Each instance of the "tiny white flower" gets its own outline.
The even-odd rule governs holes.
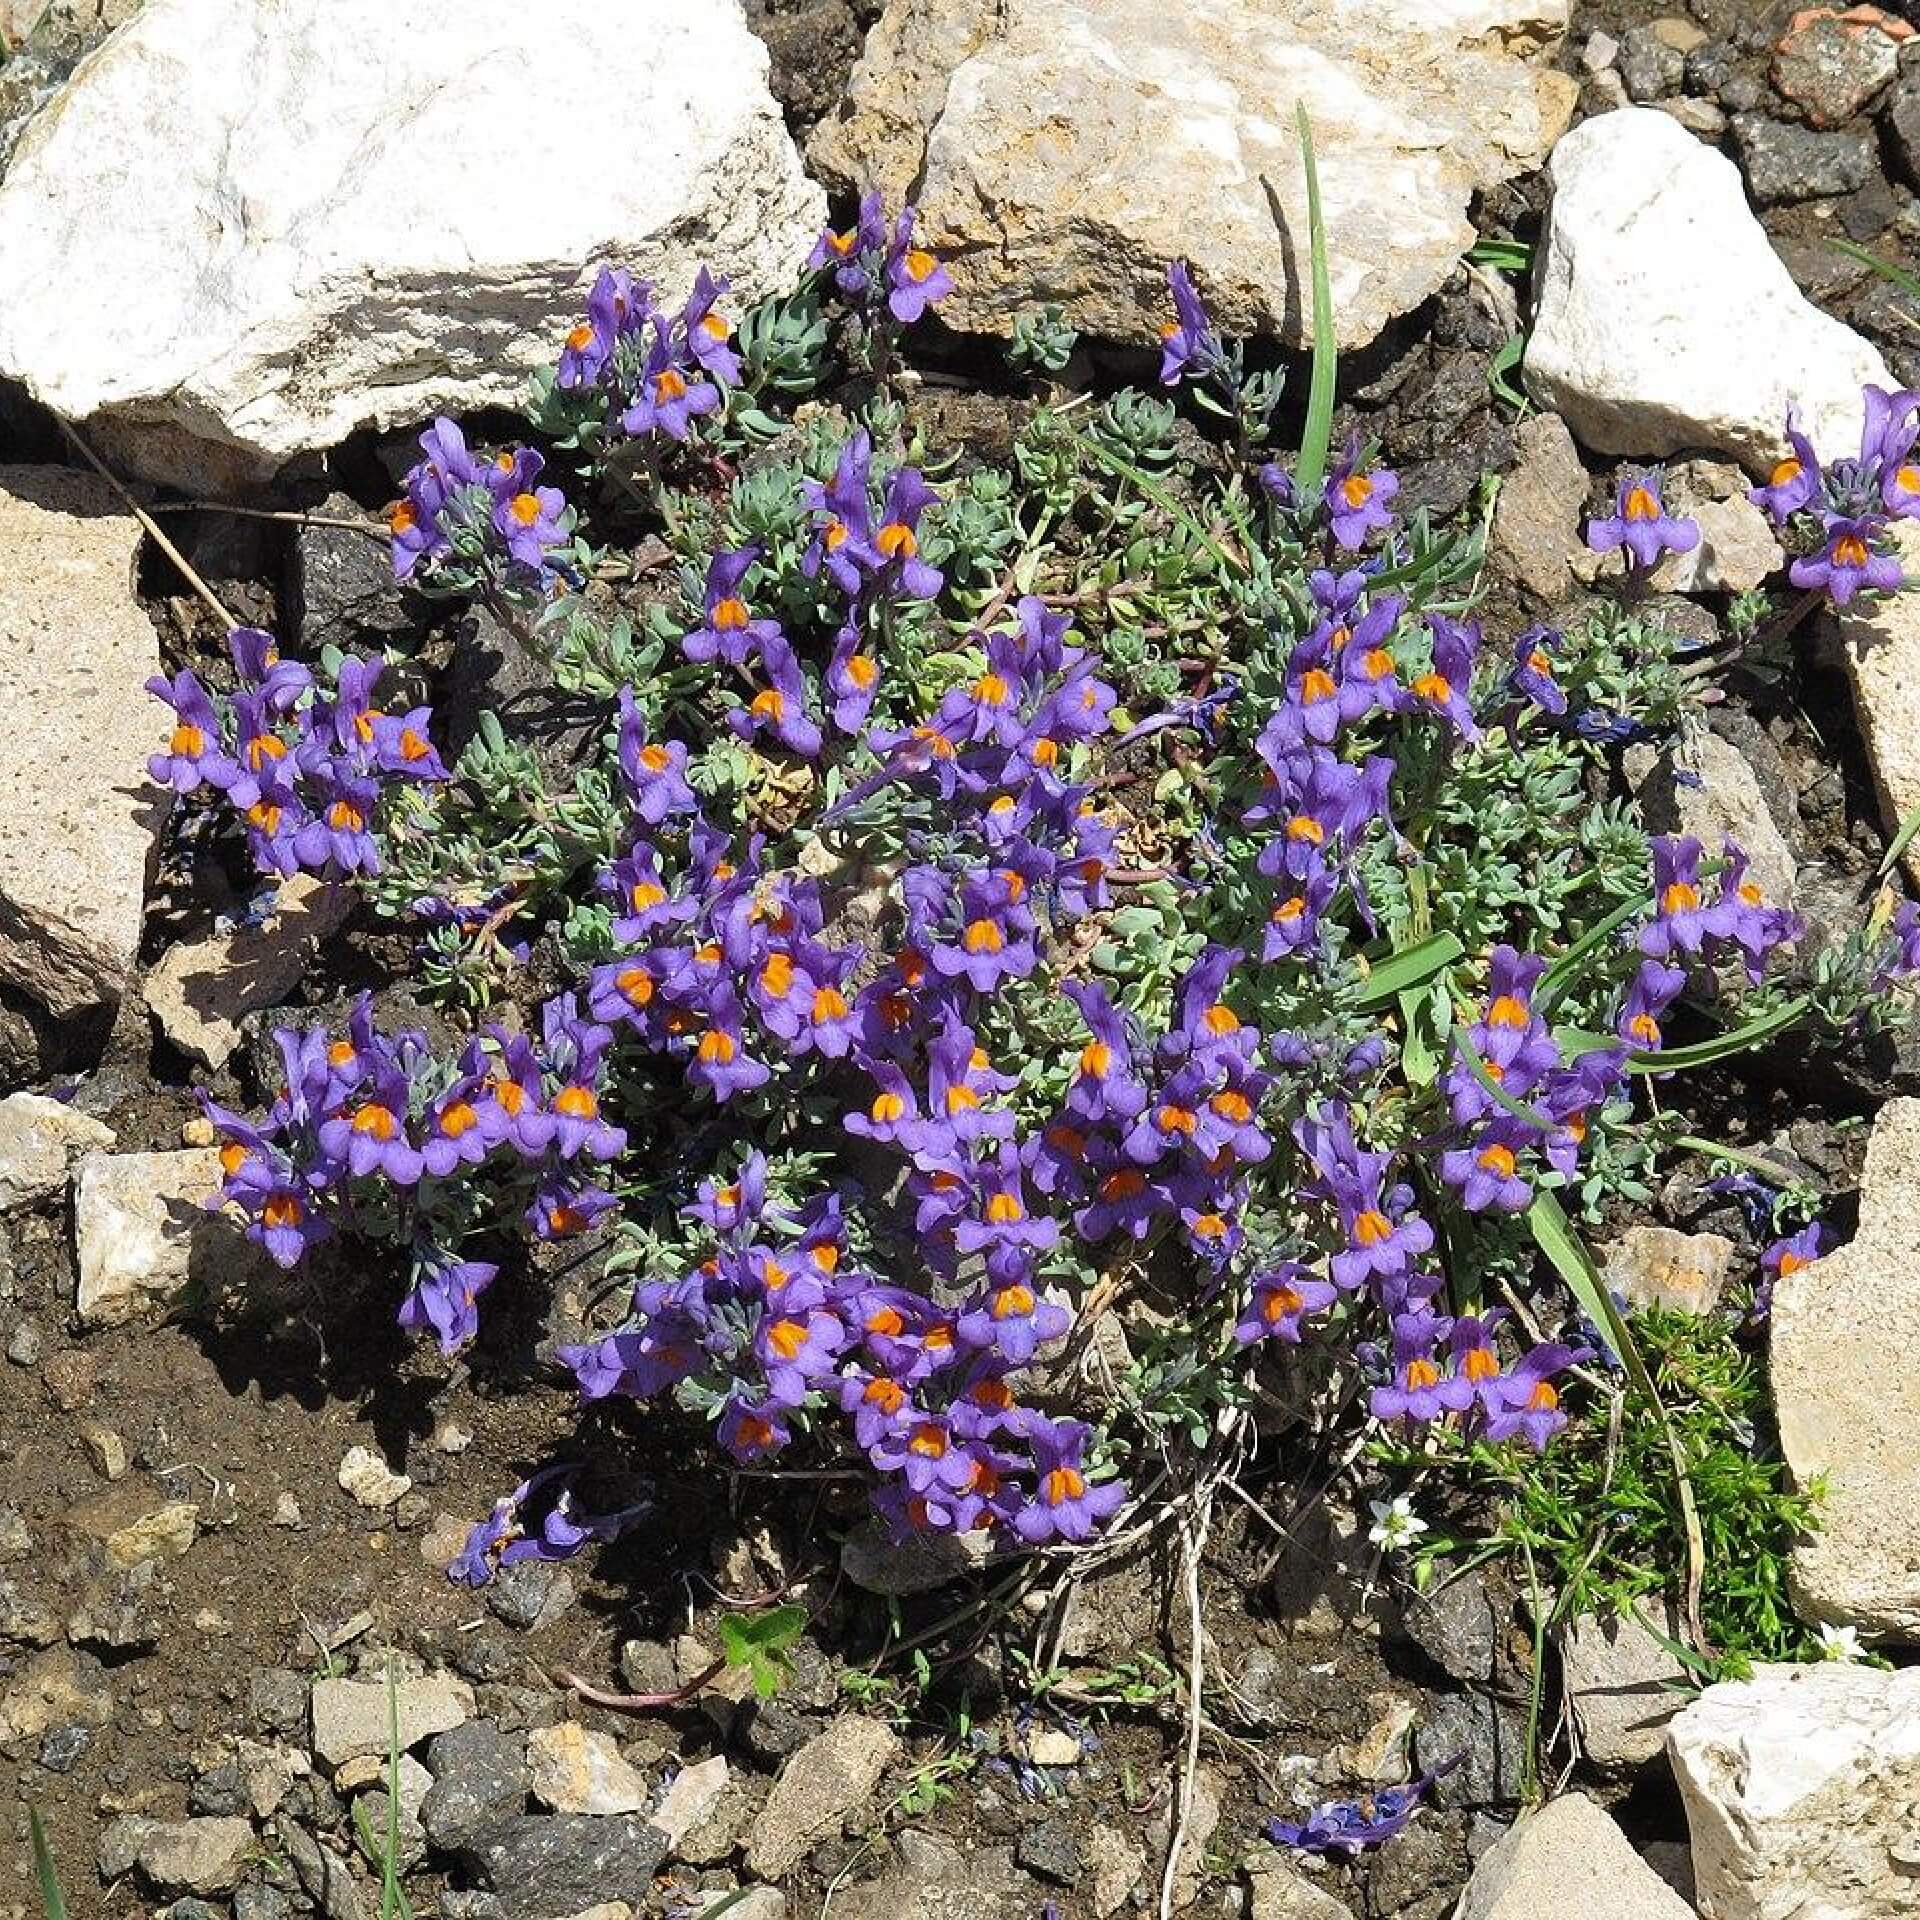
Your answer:
[[[1373,1501],[1369,1504],[1375,1521],[1368,1533],[1369,1542],[1386,1551],[1393,1551],[1407,1546],[1428,1530],[1428,1523],[1413,1513],[1410,1495],[1396,1495],[1390,1502]]]
[[[1852,1626],[1837,1627],[1823,1623],[1817,1630],[1821,1659],[1828,1661],[1853,1662],[1862,1659],[1865,1654],[1857,1628]]]

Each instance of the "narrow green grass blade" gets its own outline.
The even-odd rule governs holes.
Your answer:
[[[30,1807],[28,1813],[32,1853],[43,1907],[46,1920],[67,1920],[67,1909],[59,1885],[51,1852],[38,1811]]]
[[[1441,932],[1395,954],[1373,967],[1356,1003],[1364,1009],[1384,1005],[1406,990],[1421,986],[1464,957],[1465,948],[1454,934]]]
[[[1877,871],[1877,877],[1883,879],[1891,874],[1917,833],[1920,833],[1920,807],[1916,807],[1904,818]]]
[[[1685,1047],[1653,1051],[1635,1051],[1628,1056],[1627,1070],[1641,1074],[1663,1073],[1712,1064],[1760,1045],[1799,1021],[1808,1012],[1811,1002],[1808,996],[1798,996],[1781,1007],[1722,1034]]]
[[[1630,900],[1590,928],[1547,968],[1536,990],[1536,1001],[1543,1008],[1550,1007],[1574,976],[1588,955],[1628,921],[1652,905],[1649,893]]]
[[[1897,288],[1915,298],[1920,300],[1920,278],[1896,263],[1885,259],[1864,247],[1843,239],[1834,239],[1828,243],[1848,257],[1866,266],[1877,275]]]
[[[1687,1558],[1686,1621],[1697,1649],[1709,1650],[1699,1611],[1705,1564],[1705,1544],[1686,1454],[1627,1321],[1614,1302],[1582,1237],[1552,1191],[1539,1191],[1529,1209],[1526,1220],[1536,1244],[1556,1269],[1590,1322],[1619,1357],[1634,1388],[1661,1425],[1673,1469]]]
[[[1313,338],[1309,393],[1300,451],[1295,476],[1297,497],[1303,504],[1316,498],[1324,480],[1331,441],[1337,367],[1337,348],[1318,175],[1310,125],[1304,102],[1298,104],[1297,115],[1307,194]]]
[[[1542,1133],[1551,1133],[1556,1125],[1547,1115],[1509,1093],[1494,1076],[1486,1063],[1465,1033],[1457,1028],[1450,1038],[1457,1054],[1490,1097],[1509,1114]]]

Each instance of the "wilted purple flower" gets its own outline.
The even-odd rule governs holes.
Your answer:
[[[1188,377],[1206,378],[1223,364],[1225,352],[1183,261],[1169,263],[1166,276],[1177,317],[1161,328],[1162,358],[1160,377],[1162,385],[1173,386]]]
[[[1700,531],[1695,520],[1669,516],[1661,499],[1662,476],[1658,469],[1631,469],[1621,475],[1616,488],[1616,510],[1612,517],[1590,521],[1586,541],[1593,552],[1609,552],[1624,546],[1634,565],[1643,570],[1651,569],[1664,553],[1685,554],[1699,545]]]
[[[1435,1781],[1461,1763],[1457,1757],[1400,1787],[1389,1788],[1354,1801],[1329,1801],[1314,1807],[1302,1822],[1292,1823],[1273,1818],[1267,1821],[1265,1831],[1273,1843],[1307,1852],[1353,1854],[1391,1838],[1406,1826]]]

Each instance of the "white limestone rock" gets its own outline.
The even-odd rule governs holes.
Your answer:
[[[145,976],[142,990],[148,1010],[170,1041],[182,1051],[216,1069],[224,1064],[241,1042],[241,1022],[251,1012],[280,1004],[310,966],[316,944],[338,929],[351,913],[356,898],[349,887],[299,873],[281,883],[271,915],[258,925],[243,925],[171,946]]]
[[[1585,1920],[1693,1920],[1693,1911],[1637,1854],[1608,1814],[1584,1795],[1570,1793],[1526,1815],[1481,1857],[1457,1909],[1459,1920]]]
[[[1847,608],[1834,613],[1857,716],[1866,745],[1886,831],[1891,837],[1920,804],[1920,594],[1903,592],[1871,599],[1858,598]],[[1895,551],[1908,574],[1920,573],[1920,523],[1898,520],[1891,531]],[[1910,844],[1903,863],[1910,878],[1920,886],[1920,837]]]
[[[169,797],[148,782],[144,760],[166,741],[165,713],[142,688],[160,666],[157,636],[132,591],[139,525],[103,482],[59,468],[0,466],[0,711],[8,714],[9,748],[0,758],[0,976],[63,1018],[119,1002],[139,943],[146,884]],[[0,330],[23,299],[10,243],[0,236]]]
[[[1575,1618],[1561,1638],[1563,1682],[1587,1758],[1603,1769],[1631,1770],[1655,1760],[1662,1751],[1666,1726],[1684,1703],[1688,1673],[1664,1642],[1683,1642],[1685,1631],[1670,1600],[1660,1614],[1650,1600],[1609,1618],[1588,1614]]]
[[[1668,1752],[1687,1809],[1699,1908],[1711,1920],[1888,1920],[1920,1912],[1920,1670],[1892,1672],[1840,1662],[1801,1666],[1762,1666],[1746,1681],[1716,1683],[1672,1722]]]
[[[1849,1244],[1777,1281],[1771,1320],[1771,1378],[1783,1454],[1796,1486],[1825,1485],[1818,1529],[1797,1547],[1791,1565],[1793,1600],[1804,1618],[1920,1641],[1920,1377],[1889,1353],[1889,1330],[1909,1327],[1920,1314],[1920,1263],[1914,1259],[1914,1221],[1920,1214],[1920,1099],[1888,1101],[1875,1121],[1862,1178],[1858,1232]]]
[[[1635,107],[1590,118],[1559,142],[1549,165],[1555,196],[1537,268],[1536,314],[1525,362],[1526,385],[1537,402],[1560,413],[1583,442],[1595,451],[1646,458],[1692,449],[1718,451],[1761,473],[1785,454],[1784,423],[1789,405],[1798,405],[1810,437],[1823,457],[1858,451],[1862,385],[1898,386],[1878,351],[1852,329],[1817,309],[1801,294],[1748,206],[1737,167],[1660,111]]]
[[[113,1147],[116,1136],[110,1127],[58,1100],[24,1091],[0,1100],[0,1214],[41,1204],[65,1190],[70,1165],[81,1153]]]
[[[1224,331],[1279,333],[1297,345],[1310,335],[1304,184],[1294,110],[1304,101],[1315,128],[1340,343],[1359,346],[1436,292],[1475,237],[1466,212],[1472,195],[1539,163],[1572,112],[1575,83],[1522,57],[1566,28],[1568,0],[1184,0],[892,0],[871,32],[843,114],[815,129],[808,156],[833,179],[917,198],[931,246],[946,253],[956,287],[940,313],[959,328],[1005,335],[1021,307],[1055,300],[1081,329],[1128,340],[1148,339],[1167,316],[1164,264],[1185,256]],[[1284,233],[1277,231],[1262,176],[1279,196]]]
[[[8,290],[0,309],[0,367],[60,414],[93,422],[100,440],[137,472],[200,490],[235,490],[358,429],[520,399],[531,370],[552,359],[597,264],[615,260],[681,298],[703,260],[734,279],[733,305],[791,285],[825,215],[822,192],[805,176],[767,84],[768,56],[732,0],[636,8],[567,0],[419,0],[399,14],[384,0],[149,0],[28,127],[0,190],[0,244]]]
[[[178,1301],[194,1278],[209,1278],[222,1263],[246,1268],[256,1263],[255,1250],[204,1204],[218,1189],[221,1175],[217,1150],[189,1149],[168,1152],[125,1154],[90,1153],[80,1161],[73,1180],[79,1318],[90,1327],[116,1325],[161,1312]]]

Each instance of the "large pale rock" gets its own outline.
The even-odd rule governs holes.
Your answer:
[[[116,1137],[112,1129],[61,1101],[30,1093],[16,1093],[0,1101],[0,1214],[49,1201],[65,1188],[71,1162],[82,1153],[112,1147]]]
[[[1880,803],[1883,823],[1890,837],[1920,805],[1920,594],[1905,591],[1876,599],[1857,598],[1847,609],[1835,611],[1845,664]],[[1900,520],[1893,527],[1894,546],[1909,577],[1920,573],[1920,523]],[[1920,837],[1910,844],[1904,863],[1910,878],[1920,885]]]
[[[1777,800],[1770,799],[1753,749],[1690,719],[1671,743],[1658,752],[1643,743],[1629,748],[1623,763],[1650,830],[1696,837],[1715,856],[1730,837],[1748,854],[1749,876],[1772,904],[1791,905],[1796,889],[1798,861],[1774,808],[1790,806],[1790,795],[1776,788]],[[1711,1260],[1715,1296],[1725,1280],[1731,1247]]]
[[[224,1255],[239,1263],[250,1263],[254,1250],[204,1204],[219,1188],[220,1170],[217,1151],[209,1148],[138,1154],[89,1153],[79,1164],[73,1185],[78,1279],[77,1306],[81,1321],[97,1327],[121,1324],[175,1304],[197,1273],[207,1276]]]
[[[1920,1671],[1891,1672],[1839,1662],[1805,1666],[1762,1666],[1746,1681],[1716,1683],[1678,1717],[1668,1732],[1669,1753],[1688,1813],[1698,1905],[1706,1920],[1887,1920],[1920,1912]]]
[[[893,0],[871,33],[842,117],[816,128],[809,155],[832,178],[917,197],[933,246],[950,251],[955,290],[941,313],[968,330],[1007,333],[1020,307],[1056,300],[1082,329],[1136,340],[1166,319],[1165,262],[1187,257],[1219,322],[1229,333],[1278,332],[1297,344],[1310,334],[1304,185],[1294,111],[1304,101],[1315,126],[1340,342],[1360,345],[1436,291],[1474,238],[1466,213],[1473,194],[1538,163],[1572,110],[1573,82],[1530,64],[1512,50],[1555,37],[1568,23],[1566,0],[1183,0]],[[1279,232],[1262,179],[1279,195]]]
[[[747,1865],[755,1877],[775,1881],[789,1873],[818,1842],[837,1830],[847,1813],[866,1805],[883,1774],[900,1751],[900,1741],[889,1727],[858,1715],[846,1715],[797,1750],[784,1764],[749,1843]]]
[[[1615,1617],[1581,1616],[1572,1622],[1560,1641],[1564,1685],[1587,1758],[1604,1769],[1629,1769],[1647,1764],[1661,1753],[1667,1724],[1684,1703],[1688,1673],[1665,1643],[1681,1641],[1684,1629],[1669,1601],[1662,1617],[1645,1601]]]
[[[165,738],[161,709],[143,692],[143,681],[161,667],[156,634],[132,592],[139,525],[103,483],[62,469],[0,465],[0,711],[8,716],[9,740],[0,760],[0,976],[63,1017],[119,1001],[138,947],[145,889],[166,798],[147,782],[144,760]],[[8,240],[0,236],[7,292],[0,300],[0,329],[23,287]]]
[[[1555,1800],[1523,1818],[1481,1857],[1457,1910],[1458,1920],[1585,1920],[1693,1920],[1693,1911],[1637,1854],[1611,1818],[1589,1798],[1574,1793]]]
[[[1920,1316],[1920,1263],[1914,1258],[1914,1222],[1920,1215],[1920,1099],[1890,1100],[1876,1119],[1863,1170],[1858,1232],[1849,1244],[1777,1282],[1771,1320],[1771,1376],[1783,1454],[1796,1485],[1824,1484],[1819,1529],[1797,1548],[1790,1568],[1795,1605],[1805,1617],[1908,1639],[1920,1638],[1920,1376],[1889,1353],[1889,1329],[1911,1327]]]
[[[243,925],[170,947],[145,977],[142,993],[150,1013],[171,1042],[183,1052],[215,1068],[223,1066],[242,1040],[240,1022],[251,1012],[280,1004],[310,966],[317,943],[338,928],[352,911],[354,896],[349,887],[300,873],[281,884],[271,915],[258,925]]]
[[[678,298],[703,260],[734,278],[734,304],[791,284],[825,214],[821,191],[805,177],[767,84],[768,56],[732,0],[639,8],[566,0],[420,0],[399,19],[385,0],[154,0],[87,62],[22,137],[0,194],[0,245],[9,291],[0,311],[0,366],[60,413],[92,420],[122,460],[156,479],[233,489],[359,428],[520,399],[530,370],[552,357],[597,263],[618,260]]]
[[[1690,449],[1721,451],[1759,473],[1783,456],[1786,409],[1795,404],[1823,457],[1858,451],[1864,383],[1897,386],[1878,351],[1853,330],[1815,308],[1799,291],[1749,207],[1735,165],[1657,110],[1637,107],[1590,118],[1558,144],[1549,163],[1555,198],[1537,270],[1536,316],[1524,364],[1527,387],[1539,403],[1560,412],[1586,446],[1612,454],[1653,457]]]

